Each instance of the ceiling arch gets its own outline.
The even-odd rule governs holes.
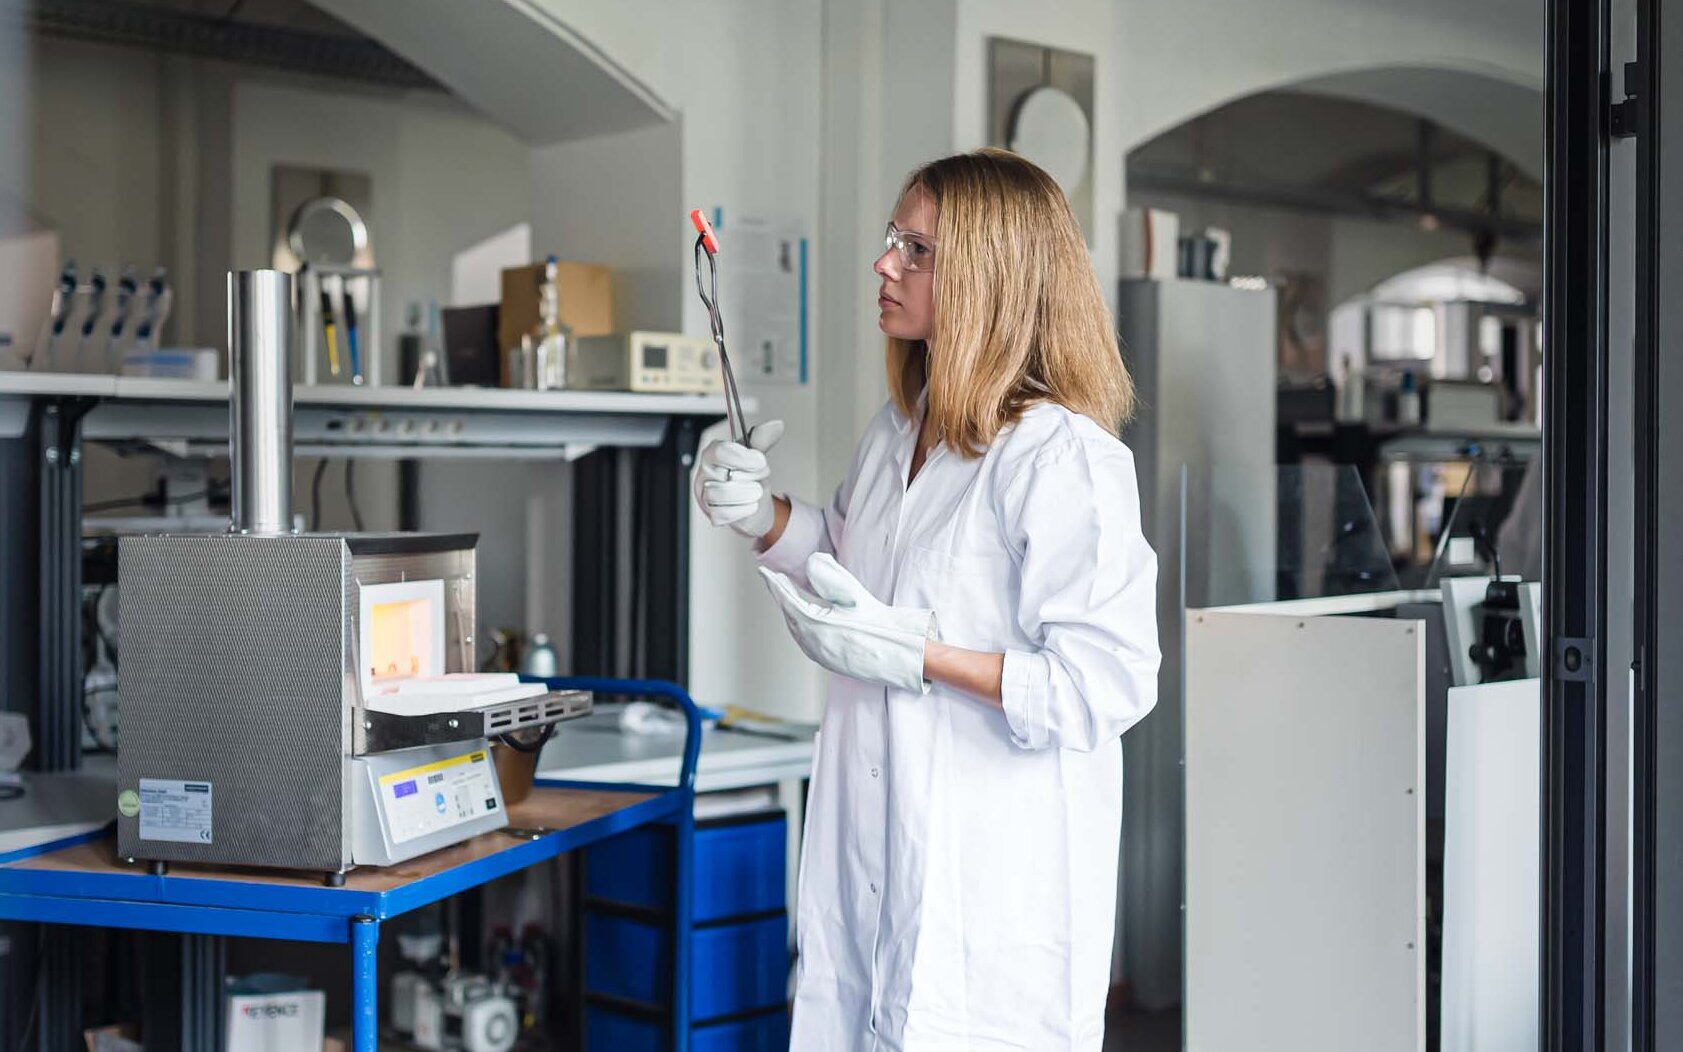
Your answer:
[[[1151,121],[1132,130],[1124,152],[1130,152],[1173,129],[1241,99],[1269,92],[1296,91],[1363,102],[1420,116],[1484,144],[1511,160],[1524,173],[1538,180],[1542,178],[1544,108],[1542,80],[1484,66],[1424,62],[1388,64],[1331,66],[1319,72],[1300,72],[1290,76],[1258,76],[1249,82],[1231,81],[1173,111],[1156,110]]]
[[[1418,67],[1385,67],[1323,75],[1303,80],[1291,86],[1295,90],[1373,104],[1412,113],[1490,147],[1536,180],[1542,179],[1544,154],[1544,100],[1541,88],[1481,73]]]

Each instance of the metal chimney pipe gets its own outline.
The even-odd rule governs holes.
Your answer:
[[[292,343],[293,315],[293,275],[273,270],[229,272],[228,285],[230,412],[230,458],[232,501],[232,532],[271,535],[292,531],[292,396],[290,350]]]

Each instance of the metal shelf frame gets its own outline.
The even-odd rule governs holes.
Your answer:
[[[574,608],[613,610],[630,595],[628,615],[575,618],[574,672],[683,683],[688,679],[689,593],[689,477],[701,431],[725,414],[722,397],[601,392],[537,392],[458,388],[357,387],[342,385],[294,387],[295,447],[306,455],[414,460],[441,458],[576,461]],[[89,441],[150,447],[179,456],[211,456],[226,450],[228,384],[95,375],[0,372],[0,689],[0,706],[29,714],[36,742],[31,764],[40,771],[74,771],[81,763],[83,628],[80,599],[84,444]],[[42,1049],[80,1043],[80,1004],[65,996],[41,1008],[37,1034]],[[197,915],[205,925],[252,922],[249,913],[205,914],[226,907],[157,901],[145,911],[160,922]],[[50,954],[51,975],[80,974],[80,945],[69,939]],[[183,961],[214,957],[217,935],[185,935]],[[86,920],[118,927],[125,908],[116,899]],[[10,1003],[21,973],[0,969],[0,1005]],[[618,508],[638,508],[629,559],[618,538],[629,527]],[[202,1017],[206,990],[184,989],[182,1003]],[[324,921],[298,921],[323,938],[333,933]],[[334,941],[346,941],[354,931],[339,923]],[[14,1035],[0,1034],[0,1052],[9,1052]],[[204,1029],[182,1023],[186,1042]],[[567,851],[565,837],[541,850]],[[194,963],[182,980],[205,970]],[[619,646],[625,630],[636,645]]]

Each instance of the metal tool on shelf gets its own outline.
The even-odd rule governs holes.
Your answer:
[[[230,452],[233,524],[227,533],[124,537],[120,548],[122,663],[119,853],[161,869],[173,861],[317,870],[337,884],[353,866],[393,864],[507,825],[507,812],[487,740],[586,714],[591,695],[474,673],[475,539],[474,535],[294,533],[291,494],[293,416],[289,353],[293,320],[292,277],[279,271],[230,274]]]
[[[379,359],[381,272],[376,269],[316,262],[305,265],[298,273],[299,290],[298,305],[299,320],[298,343],[304,384],[318,384],[323,360],[333,383],[347,375],[352,385],[378,386],[382,379]],[[363,296],[364,310],[357,310],[356,296]],[[374,352],[364,357],[364,347]],[[338,293],[335,304],[334,285]]]

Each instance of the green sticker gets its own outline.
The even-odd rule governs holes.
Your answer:
[[[124,790],[118,796],[118,808],[121,815],[132,818],[138,814],[140,809],[140,799],[138,793],[133,790]]]

